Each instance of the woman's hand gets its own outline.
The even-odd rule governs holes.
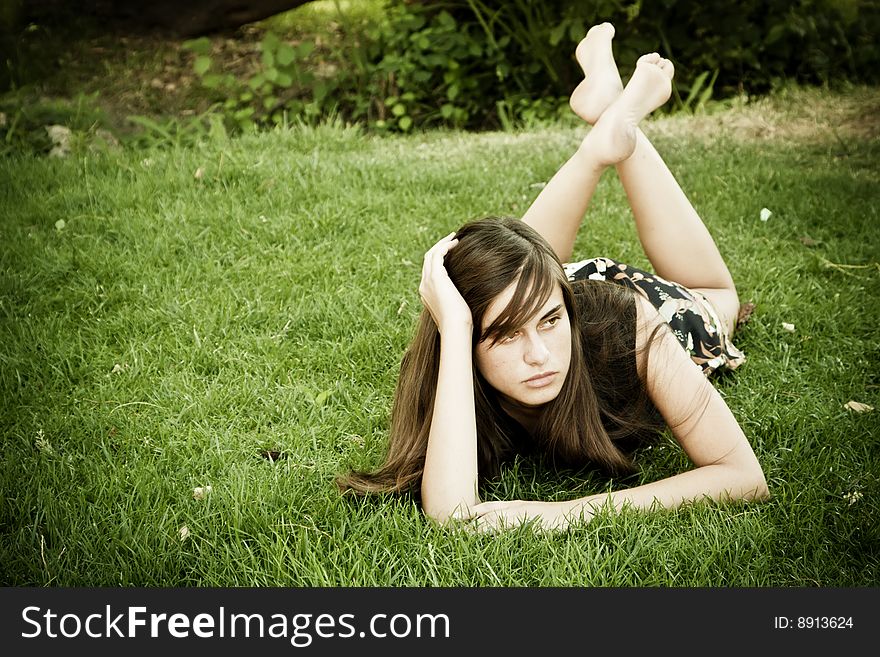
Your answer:
[[[472,315],[470,309],[450,278],[443,263],[444,258],[448,252],[458,244],[458,240],[454,238],[455,233],[451,233],[436,243],[425,255],[419,291],[422,302],[432,317],[441,334],[449,327],[463,327],[472,328]]]
[[[588,521],[594,514],[594,508],[588,504],[575,510],[570,502],[554,502],[513,500],[484,502],[471,507],[472,516],[470,521],[474,524],[476,531],[489,532],[512,528],[529,521],[534,521],[538,527],[548,530],[562,530],[568,528],[572,520],[581,519]]]

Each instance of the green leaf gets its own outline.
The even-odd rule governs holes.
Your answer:
[[[269,69],[273,68],[275,65],[275,55],[273,51],[266,49],[268,50],[263,50],[262,57],[263,62],[265,67]]]
[[[200,38],[188,40],[183,42],[182,47],[199,55],[210,55],[212,48],[211,40],[206,37],[200,37]]]
[[[411,128],[412,124],[412,119],[408,116],[403,116],[398,120],[398,124],[401,130],[407,131]]]
[[[778,23],[770,28],[764,41],[765,45],[770,45],[776,42],[786,34],[788,27],[786,23]]]
[[[447,11],[443,10],[437,17],[436,22],[442,27],[450,31],[455,30],[456,28],[456,21]]]
[[[261,49],[264,53],[268,51],[274,51],[278,48],[280,41],[277,35],[273,32],[269,31],[265,35],[262,40],[260,46]]]
[[[314,51],[315,47],[315,43],[308,41],[304,41],[298,45],[296,49],[296,54],[299,59],[304,59],[310,55]]]
[[[403,116],[406,112],[406,108],[404,104],[398,103],[393,106],[391,111],[393,115],[398,117]]]
[[[193,69],[196,74],[200,76],[204,75],[207,71],[211,68],[212,62],[211,58],[207,56],[198,56],[194,62]]]
[[[277,53],[277,62],[282,66],[287,66],[293,62],[296,57],[296,53],[292,47],[286,43],[282,43],[279,47]]]
[[[293,81],[292,77],[288,73],[279,71],[276,78],[276,85],[283,87],[289,87],[292,85]]]
[[[449,103],[447,103],[441,106],[441,116],[445,119],[449,119],[453,114],[455,109],[453,105]]]
[[[202,77],[202,83],[206,88],[213,89],[218,88],[223,80],[223,76],[215,73],[208,73]]]
[[[549,37],[549,44],[555,48],[560,42],[568,26],[567,20],[564,20],[551,30]]]

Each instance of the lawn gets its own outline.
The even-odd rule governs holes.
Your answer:
[[[745,300],[757,306],[736,340],[749,361],[716,383],[751,441],[768,477],[772,500],[759,504],[698,504],[671,512],[605,514],[560,534],[544,534],[525,528],[488,536],[434,527],[409,498],[353,499],[338,495],[332,477],[348,467],[375,467],[383,454],[397,369],[420,307],[417,291],[421,256],[434,241],[470,218],[489,214],[520,215],[584,133],[568,126],[509,133],[431,133],[379,138],[343,126],[296,127],[234,138],[213,134],[192,145],[161,144],[149,149],[82,148],[66,158],[11,156],[0,159],[0,436],[0,584],[19,586],[875,586],[880,584],[880,410],[858,412],[844,406],[852,400],[878,408],[880,349],[880,216],[880,140],[876,123],[877,89],[856,88],[844,94],[793,90],[767,103],[732,108],[711,116],[665,118],[645,127],[715,236]],[[666,436],[637,452],[640,475],[618,482],[594,472],[553,472],[539,463],[520,462],[483,491],[484,498],[561,499],[662,478],[688,467],[682,451]],[[611,171],[603,180],[578,241],[577,255],[605,255],[646,267],[620,185]]]

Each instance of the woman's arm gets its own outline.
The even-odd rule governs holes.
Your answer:
[[[439,522],[445,522],[451,518],[469,516],[471,507],[479,502],[477,495],[477,438],[473,380],[472,335],[473,328],[470,310],[449,278],[443,263],[443,256],[458,243],[450,235],[439,242],[426,253],[421,283],[419,290],[423,303],[433,318],[440,334],[440,362],[431,423],[421,486],[422,506],[426,515]]]
[[[677,342],[652,305],[637,294],[638,323],[637,344],[643,346],[656,325],[660,325],[660,333],[649,351],[646,375],[649,395],[671,428],[674,436],[695,466],[692,470],[655,482],[627,489],[561,502],[489,502],[471,509],[489,528],[536,517],[547,528],[562,528],[578,518],[588,518],[608,503],[618,510],[626,506],[639,509],[674,508],[684,503],[709,498],[716,500],[765,499],[769,494],[763,471],[745,435],[721,396]]]

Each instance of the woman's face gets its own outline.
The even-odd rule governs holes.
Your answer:
[[[492,345],[491,339],[478,343],[475,353],[476,367],[488,383],[502,396],[502,400],[515,407],[530,409],[539,407],[555,399],[561,391],[569,369],[571,354],[571,327],[560,286],[556,284],[553,292],[539,311],[514,333],[502,337]],[[484,316],[482,330],[489,326],[506,307],[515,292],[516,285],[515,281],[491,303]]]

